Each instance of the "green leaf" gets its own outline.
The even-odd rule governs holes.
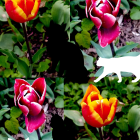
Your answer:
[[[116,122],[116,126],[123,132],[128,132],[129,129],[127,120],[122,118],[121,118]]]
[[[29,77],[30,73],[30,71],[28,65],[23,61],[18,58],[17,58],[16,62],[18,71],[23,75],[27,77]]]
[[[120,8],[122,9],[126,9],[128,14],[128,11],[129,13],[130,8],[129,4],[127,0],[121,0],[121,3]]]
[[[138,52],[128,52],[130,53],[123,54],[122,57],[125,56],[136,56],[140,55],[140,53]]]
[[[17,119],[15,118],[11,118],[10,120],[6,120],[5,124],[5,128],[10,132],[15,133],[13,134],[17,134],[19,130],[18,127],[19,127],[19,123]]]
[[[120,129],[116,128],[115,127],[112,131],[113,135],[117,137],[120,137],[122,135],[118,132],[120,132]]]
[[[23,61],[28,65],[29,67],[30,65],[30,63],[28,58],[27,57],[23,57],[19,59]]]
[[[60,78],[58,77],[56,78],[56,82],[55,86],[54,91],[60,94],[60,95],[64,95],[64,78]]]
[[[8,56],[0,56],[0,66],[1,66],[5,68],[10,68],[10,63],[6,62],[8,61]]]
[[[63,6],[64,6],[63,1],[59,0],[61,1],[56,1],[52,7],[51,12],[52,18],[55,23],[61,25],[63,23],[64,19],[64,15]]]
[[[8,19],[8,22],[10,26],[14,32],[16,37],[17,37],[17,41],[21,43],[22,42],[25,40],[24,38],[17,28],[12,24],[10,19]]]
[[[34,55],[32,59],[33,61],[33,63],[37,63],[41,58],[43,54],[46,50],[46,47],[43,48],[38,50]]]
[[[140,126],[140,106],[139,105],[135,105],[131,107],[128,113],[128,122],[130,126],[133,130],[134,133]]]
[[[73,120],[74,123],[79,126],[84,126],[85,121],[83,117],[80,113],[79,111],[73,110],[64,110],[64,115],[70,119]]]
[[[80,45],[78,46],[82,46],[87,49],[90,48],[90,42],[91,40],[90,33],[86,32],[88,31],[83,30],[81,33],[77,33],[75,36],[75,38],[76,42]]]
[[[134,0],[130,1],[131,2],[135,4],[136,6],[140,6],[140,0],[132,1]]]
[[[0,117],[8,111],[11,109],[9,108],[4,108],[0,110]]]
[[[103,73],[104,67],[101,67],[95,74],[95,75],[93,76],[98,77]]]
[[[116,52],[116,55],[122,55],[126,53],[134,48],[140,44],[136,43],[135,44],[129,45],[127,45],[118,49]]]
[[[47,13],[43,13],[42,16],[39,17],[40,21],[47,27],[50,27],[50,23],[52,16],[51,15]]]
[[[0,48],[2,49],[6,49],[10,51],[14,51],[13,50],[14,41],[12,40],[13,34],[4,34],[2,37],[2,38],[0,42]]]
[[[11,140],[15,140],[12,136],[7,133],[3,127],[0,127],[0,131],[4,134],[8,136],[8,138],[13,139]]]
[[[37,23],[37,24],[35,28],[40,32],[44,32],[45,31],[43,27],[45,26],[41,23]]]
[[[96,51],[99,56],[99,57],[106,58],[112,58],[112,54],[111,50],[110,45],[109,45],[104,48],[103,48],[98,44],[93,41],[91,41],[92,46],[93,45],[96,50]]]
[[[133,7],[130,12],[130,18],[133,20],[139,20],[140,18],[140,7]]]
[[[1,5],[0,8],[0,21],[7,21],[7,20],[9,17],[7,13]]]
[[[24,44],[22,46],[22,50],[23,52],[27,51],[27,46],[25,41]],[[29,46],[31,50],[32,48],[32,46],[30,42],[29,41]]]
[[[92,21],[87,18],[83,18],[85,19],[82,19],[81,25],[83,26],[81,26],[82,30],[90,31],[88,30],[91,30],[93,28],[94,24]]]
[[[37,72],[42,72],[46,71],[49,67],[49,65],[51,61],[49,59],[45,59],[45,61],[44,62],[40,62],[38,68],[37,67]]]
[[[15,58],[13,52],[11,52],[8,50],[0,49],[0,53],[1,51],[2,53],[7,55],[8,56],[8,60],[9,62],[13,62],[14,63],[15,62]]]
[[[93,65],[94,58],[93,57],[88,55],[83,51],[81,50],[83,54],[84,58],[84,66],[85,66],[87,70],[94,70],[95,68]]]
[[[29,140],[38,140],[38,137],[36,131],[32,132],[33,133],[28,133],[27,131],[20,127],[19,128],[19,129],[22,133],[23,134],[25,139],[29,138]]]
[[[54,99],[54,94],[51,88],[47,85],[46,88],[47,89],[46,92],[46,96],[44,97],[48,98],[52,98],[53,101]]]
[[[104,98],[108,98],[108,90],[103,90],[101,93],[102,97]]]
[[[70,33],[72,33],[73,29],[73,27],[77,25],[77,24],[81,22],[81,20],[72,20],[70,23]]]
[[[42,134],[42,138],[41,136],[42,140],[53,140],[52,135],[52,131],[48,132],[43,135]]]
[[[140,140],[140,129],[139,130],[138,128],[137,133]]]
[[[13,74],[13,71],[10,69],[6,69],[2,72],[4,72],[3,75],[3,77],[7,77],[5,78],[11,77],[9,76]]]
[[[10,116],[14,118],[18,118],[22,113],[22,111],[18,108],[15,106],[13,106],[10,111]]]
[[[15,46],[14,49],[14,53],[18,55],[20,56],[18,57],[20,57],[24,56],[24,52],[21,51],[18,46]]]
[[[58,108],[64,108],[64,100],[63,96],[57,96],[57,98],[55,100],[55,107]]]

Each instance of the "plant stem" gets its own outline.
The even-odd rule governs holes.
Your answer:
[[[34,63],[33,62],[32,59],[31,50],[30,52],[29,42],[27,36],[27,32],[25,27],[25,23],[22,23],[23,28],[26,42],[27,47],[29,55],[30,64]]]
[[[110,45],[112,53],[113,58],[115,56],[115,52],[113,43],[110,44]]]
[[[100,139],[100,140],[104,140],[103,139],[101,128],[97,128],[99,129]]]
[[[42,140],[41,135],[40,137],[39,127],[36,131],[38,136],[38,140]]]

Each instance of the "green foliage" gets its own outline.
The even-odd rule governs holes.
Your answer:
[[[132,20],[139,20],[140,18],[140,7],[134,7],[131,9],[130,16]]]
[[[7,21],[8,17],[9,17],[7,13],[1,5],[0,8],[0,21],[5,21],[3,22]]]
[[[11,118],[11,119],[6,121],[5,123],[5,127],[8,131],[13,133],[16,134],[17,134],[19,129],[18,130],[19,124],[19,123],[17,119],[15,118]]]
[[[49,67],[49,63],[52,62],[48,59],[44,59],[46,60],[44,62],[40,62],[38,68],[37,67],[37,72],[42,72],[46,71]]]
[[[82,18],[81,26],[82,30],[88,31],[92,29],[94,25],[94,23],[90,20],[88,18],[84,18],[83,20]]]
[[[22,113],[22,111],[18,108],[15,106],[13,106],[10,111],[10,116],[14,118],[18,118]]]
[[[90,49],[90,43],[91,39],[90,34],[86,31],[84,29],[81,33],[77,33],[75,37],[76,42],[80,45],[78,46],[83,46],[83,47],[88,49],[89,47]]]
[[[64,101],[63,96],[57,96],[57,98],[55,100],[55,107],[60,108],[64,108]]]

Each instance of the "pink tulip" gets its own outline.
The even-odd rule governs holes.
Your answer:
[[[14,90],[15,94],[14,98],[15,106],[17,101],[19,107],[25,116],[25,122],[27,130],[29,133],[33,132],[33,131],[38,129],[45,121],[46,117],[44,113],[44,110],[42,109],[42,105],[45,99],[46,91],[46,83],[44,78],[39,78],[35,80],[31,86],[29,83],[22,79],[15,79]]]
[[[119,36],[120,32],[120,29],[118,23],[116,19],[116,17],[119,11],[120,5],[121,0],[86,0],[86,7],[85,12],[86,10],[86,15],[88,18],[88,12],[89,14],[91,19],[97,28],[98,30],[98,34],[99,42],[101,46],[102,47],[106,47],[108,45]]]

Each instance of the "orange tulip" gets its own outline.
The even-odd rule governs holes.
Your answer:
[[[99,90],[94,86],[91,84],[90,84],[85,94],[81,103],[82,110],[82,114],[86,122],[90,125],[98,128],[107,125],[112,122],[115,115],[116,110],[118,102],[118,100],[114,97],[109,99],[109,102],[107,99],[103,99],[103,98],[100,94]]]
[[[31,20],[36,17],[40,4],[41,0],[5,0],[5,4],[6,10],[11,19],[12,19],[17,22],[22,23],[26,22],[27,21]]]

